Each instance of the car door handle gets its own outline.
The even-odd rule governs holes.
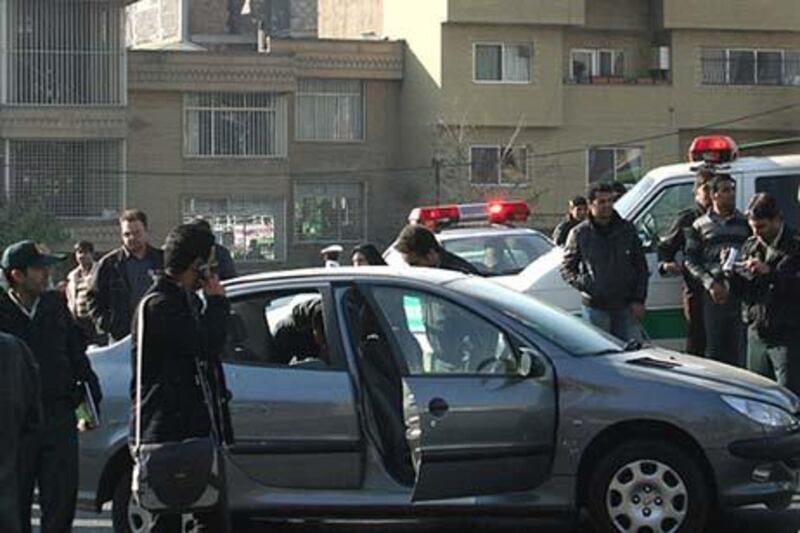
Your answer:
[[[437,418],[441,418],[449,411],[449,406],[447,402],[443,399],[438,397],[430,400],[428,407],[429,412],[433,417]]]

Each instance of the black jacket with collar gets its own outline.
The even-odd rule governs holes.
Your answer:
[[[81,333],[74,321],[61,294],[55,291],[47,291],[41,295],[36,311],[32,319],[22,311],[6,292],[0,295],[0,330],[24,341],[33,354],[39,367],[42,401],[45,406],[60,404],[74,408],[81,399],[79,382],[84,382],[89,384],[97,401],[101,400],[101,393],[97,377],[93,371],[86,355],[86,346]]]
[[[633,303],[645,303],[647,295],[649,273],[641,242],[633,225],[613,212],[611,220],[606,226],[597,225],[591,217],[578,225],[570,232],[565,247],[561,273],[564,280],[582,293],[583,304],[600,309],[613,310],[621,309]]]
[[[208,297],[204,311],[200,312],[201,302],[195,294],[187,291],[165,276],[160,276],[142,300],[144,304],[144,337],[142,371],[142,441],[147,443],[180,441],[187,438],[209,436],[210,422],[207,405],[198,380],[197,360],[205,361],[209,368],[219,369],[219,357],[226,338],[229,303],[225,297]],[[136,361],[138,334],[132,336],[132,368],[131,397],[133,407],[136,401]],[[131,416],[130,438],[135,438],[135,418]],[[138,330],[138,312],[133,321],[133,332]],[[219,383],[209,382],[218,389]]]
[[[657,248],[657,255],[659,266],[659,272],[664,273],[661,269],[663,264],[675,261],[678,253],[684,253],[684,263],[686,259],[686,240],[687,232],[690,232],[695,221],[706,213],[707,209],[696,203],[693,207],[681,211],[666,234],[660,238]],[[703,293],[704,290],[701,284],[692,276],[684,264],[683,273],[684,280],[689,291],[693,293]]]
[[[130,305],[131,289],[124,268],[124,262],[127,253],[123,246],[110,252],[99,261],[92,285],[88,293],[88,305],[89,313],[98,331],[102,333],[110,334],[114,340],[122,339],[130,333],[133,310]],[[155,270],[161,270],[163,266],[163,251],[148,245],[147,256],[155,266]]]
[[[744,320],[756,328],[760,336],[766,340],[779,342],[800,337],[800,234],[785,226],[783,232],[775,247],[775,253],[767,260],[767,246],[759,239],[752,235],[742,246],[740,260],[757,259],[767,264],[771,270],[769,274],[746,277],[738,270],[727,273],[731,290],[742,298]]]

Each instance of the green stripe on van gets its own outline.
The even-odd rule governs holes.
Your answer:
[[[643,319],[643,326],[648,335],[652,340],[667,339],[681,339],[686,337],[686,324],[682,309],[678,308],[670,309],[648,310]]]

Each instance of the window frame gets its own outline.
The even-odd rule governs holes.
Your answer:
[[[569,80],[574,83],[579,84],[591,84],[594,77],[625,77],[624,67],[626,54],[624,48],[571,48],[569,58]],[[575,78],[573,70],[573,58],[576,53],[590,54],[591,58],[591,71],[588,75],[589,82],[580,82]],[[601,53],[609,53],[611,58],[611,74],[603,75],[600,72],[600,57]],[[615,74],[617,58],[617,54],[621,54],[623,61],[623,70],[622,74]]]
[[[288,134],[286,94],[274,91],[182,91],[182,156],[186,159],[211,160],[218,159],[243,160],[279,160],[288,158],[288,150],[289,138]],[[274,113],[276,135],[274,142],[276,149],[274,154],[233,155],[229,154],[195,154],[190,152],[190,139],[188,114],[193,111],[198,112],[206,111],[211,112],[212,142],[214,138],[214,114],[222,112],[259,112]],[[245,107],[208,107],[188,105],[187,101],[192,94],[272,94],[275,100],[275,108]]]
[[[367,111],[366,84],[364,79],[353,80],[338,78],[302,78],[304,79],[330,81],[358,81],[360,87],[359,104],[361,107],[361,119],[360,138],[348,139],[336,139],[308,138],[300,136],[300,127],[299,129],[300,113],[299,111],[301,94],[305,96],[354,96],[353,94],[345,93],[301,93],[299,89],[294,94],[294,138],[295,142],[310,143],[337,144],[367,144]]]
[[[472,44],[473,53],[472,64],[472,80],[474,84],[495,85],[501,85],[505,84],[512,85],[529,85],[533,83],[533,70],[534,46],[532,42],[520,41],[474,41]],[[477,52],[478,46],[499,46],[501,57],[501,74],[499,80],[483,80],[477,78]],[[529,52],[528,63],[528,80],[510,80],[505,78],[506,70],[506,46],[526,46]]]
[[[617,183],[617,150],[639,150],[642,169],[644,166],[644,147],[632,145],[628,146],[614,146],[598,145],[596,146],[592,146],[587,149],[585,154],[586,170],[585,175],[587,184],[591,184],[596,182],[591,181],[591,152],[594,150],[614,150],[614,174],[613,181]],[[639,178],[639,179],[645,175],[644,172]]]
[[[318,180],[313,181],[295,181],[292,185],[292,210],[293,212],[291,229],[294,245],[311,245],[328,244],[333,240],[342,244],[348,244],[366,241],[369,230],[368,224],[369,220],[369,193],[367,181],[333,181],[329,182]],[[304,185],[317,186],[321,185],[326,186],[333,186],[342,185],[349,186],[356,185],[360,188],[362,208],[361,218],[362,234],[358,237],[354,238],[330,237],[321,237],[313,239],[301,239],[300,234],[297,230],[297,225],[298,215],[296,207],[297,203],[297,188]],[[341,228],[336,230],[341,235]]]
[[[701,47],[699,55],[701,63],[700,68],[700,85],[706,86],[759,87],[789,87],[794,85],[787,82],[786,75],[787,70],[786,65],[786,60],[787,52],[792,52],[797,51],[793,48],[760,48],[738,47]],[[703,64],[704,60],[702,52],[703,49],[714,50],[721,50],[724,58],[724,67],[723,83],[706,82],[704,76]],[[752,83],[733,83],[731,75],[732,73],[731,52],[744,53],[750,53],[753,58],[753,79]],[[780,54],[780,74],[778,83],[762,83],[759,77],[759,53],[776,53]]]
[[[470,185],[476,187],[511,187],[523,185],[527,185],[530,179],[530,173],[528,161],[528,145],[524,144],[515,144],[510,147],[511,150],[520,149],[525,150],[525,163],[524,182],[503,181],[503,153],[504,145],[496,144],[471,144],[469,147],[469,160],[470,178],[469,176]],[[497,156],[497,182],[493,183],[487,183],[475,182],[473,179],[473,149],[496,149]]]

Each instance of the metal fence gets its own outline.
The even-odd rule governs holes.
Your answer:
[[[7,67],[5,103],[25,105],[119,105],[125,103],[125,65],[122,3],[118,0],[6,0],[0,3],[6,10],[6,41],[3,48]]]
[[[7,140],[3,143],[4,155],[3,200],[18,205],[40,205],[55,216],[62,218],[107,219],[114,217],[123,204],[124,183],[123,160],[123,140],[86,140],[54,141],[32,140]]]

